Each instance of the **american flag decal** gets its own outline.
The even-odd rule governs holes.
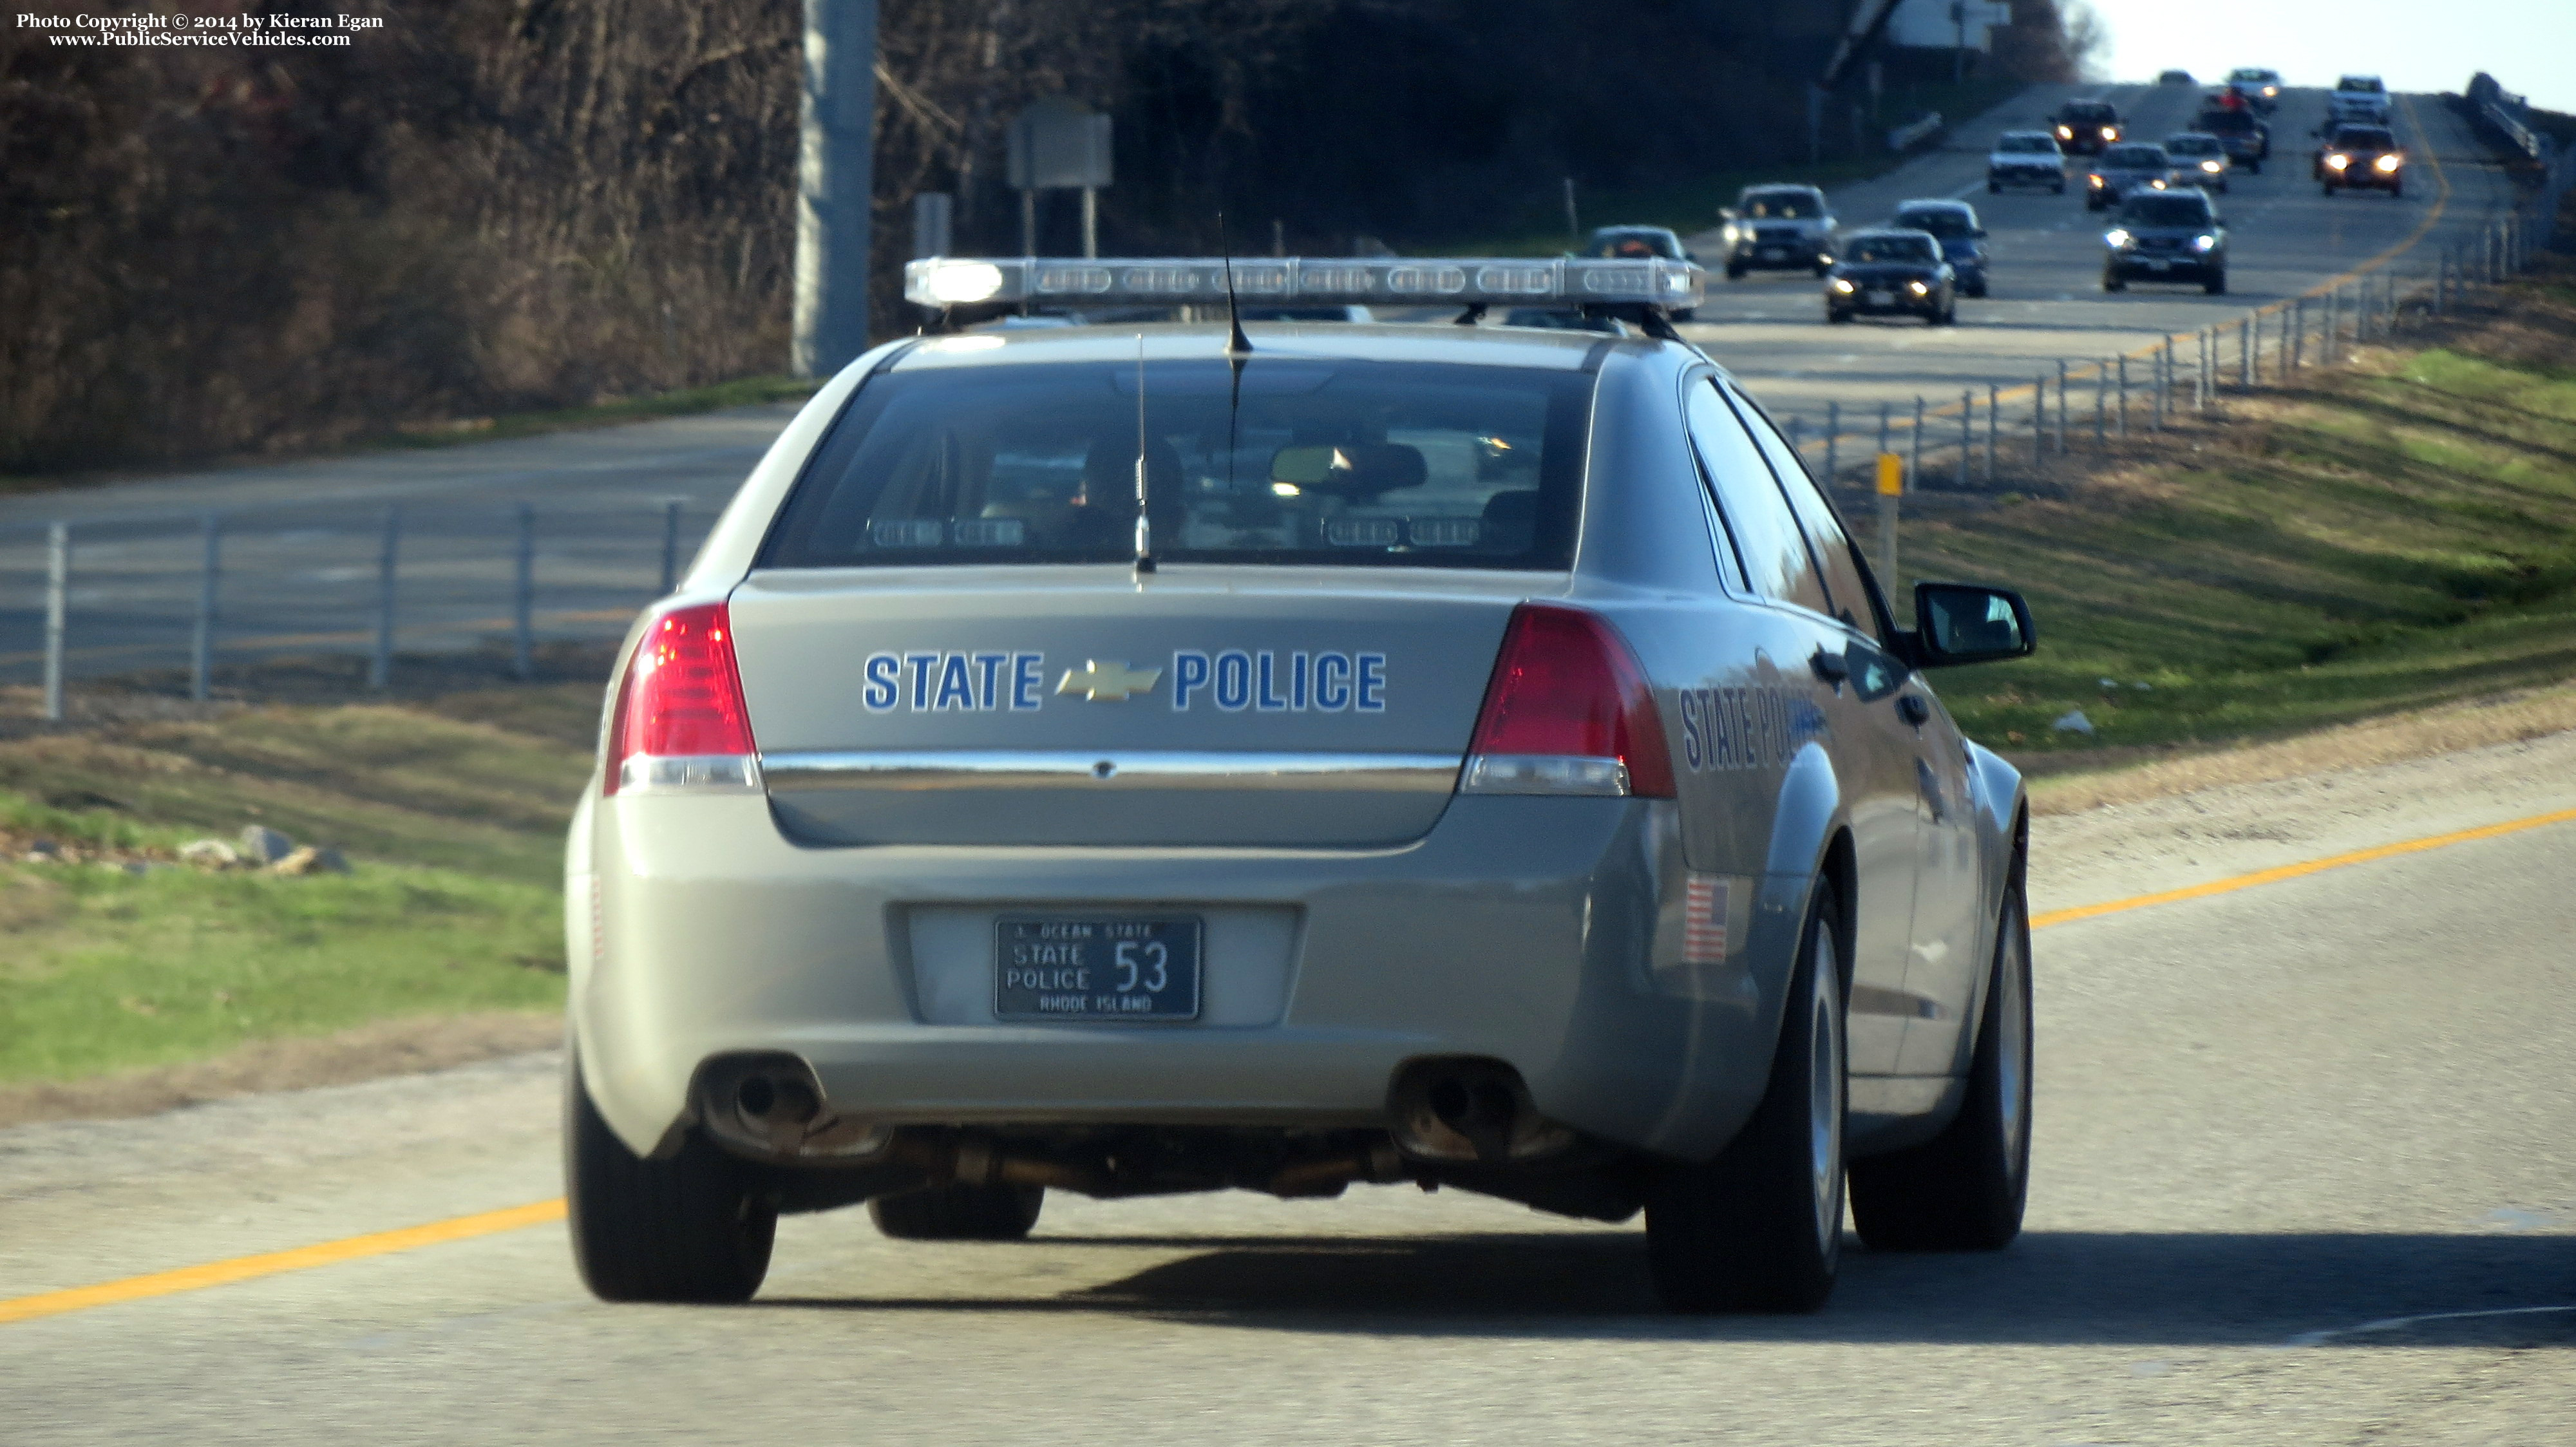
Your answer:
[[[1685,912],[1681,954],[1684,965],[1724,965],[1728,952],[1726,879],[1714,874],[1688,873],[1685,877]]]

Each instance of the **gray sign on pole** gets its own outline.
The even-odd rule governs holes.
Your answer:
[[[922,192],[916,194],[914,200],[911,256],[915,259],[946,256],[953,250],[953,197],[950,193]]]
[[[872,130],[877,19],[877,0],[804,0],[803,95],[797,202],[791,369],[799,377],[828,377],[866,350],[868,335],[867,301],[872,195]]]
[[[1035,100],[1014,119],[1008,131],[1006,171],[1007,185],[1020,190],[1105,187],[1112,184],[1111,118],[1063,96]]]

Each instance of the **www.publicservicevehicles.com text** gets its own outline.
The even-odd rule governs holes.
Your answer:
[[[246,47],[345,47],[352,43],[354,32],[385,27],[384,18],[369,16],[302,16],[277,14],[175,15],[149,12],[117,15],[44,15],[23,11],[15,17],[19,29],[43,29],[57,46]]]

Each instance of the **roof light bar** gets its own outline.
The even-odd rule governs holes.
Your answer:
[[[1322,304],[1697,307],[1705,301],[1705,272],[1696,264],[1665,259],[1381,258],[1259,258],[1233,260],[1234,291],[1239,300]],[[1224,260],[1204,258],[938,258],[911,261],[905,271],[906,299],[926,307],[1029,304],[1063,308],[1222,302],[1227,293]]]

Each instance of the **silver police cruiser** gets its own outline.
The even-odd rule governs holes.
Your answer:
[[[762,1282],[778,1214],[864,1202],[891,1237],[993,1240],[1025,1235],[1050,1189],[1107,1197],[1239,1188],[1304,1198],[1370,1182],[1457,1186],[1584,1219],[1644,1217],[1653,1282],[1676,1310],[1812,1310],[1834,1283],[1846,1202],[1873,1248],[1989,1250],[2014,1239],[2026,1194],[2031,1052],[2022,783],[2010,765],[1961,737],[1925,671],[2029,652],[2029,611],[2007,590],[1922,583],[1901,630],[1832,505],[1758,404],[1668,323],[1704,293],[1698,267],[1664,259],[939,259],[906,273],[935,325],[859,358],[813,398],[740,489],[677,591],[638,620],[608,694],[600,761],[569,834],[567,1171],[573,1246],[590,1289],[609,1300],[738,1301]],[[1227,325],[1237,304],[1560,308],[1610,331],[1443,325]],[[1205,323],[959,332],[998,311],[1148,305],[1197,308]]]

